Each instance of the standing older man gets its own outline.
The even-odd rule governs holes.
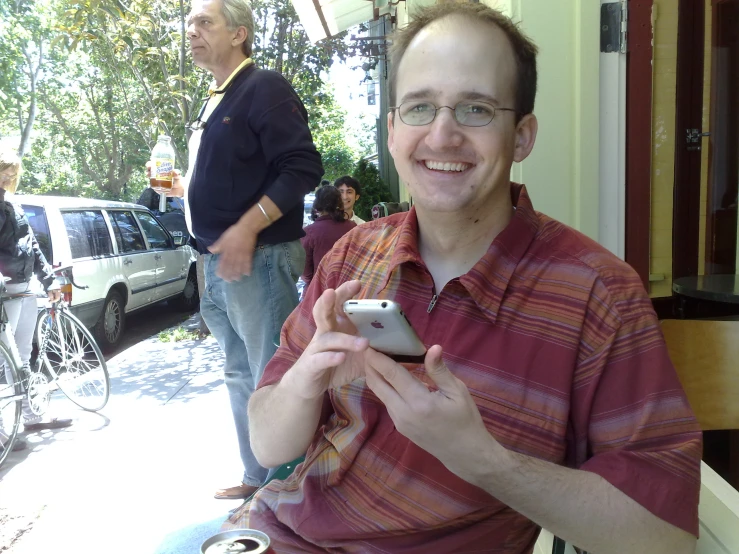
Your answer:
[[[287,481],[268,484],[227,524],[262,529],[271,537],[276,552],[531,553],[541,526],[594,554],[641,552],[672,554],[694,552],[702,436],[670,362],[654,311],[637,275],[629,266],[580,233],[535,211],[524,187],[509,182],[511,165],[528,157],[535,140],[536,47],[504,16],[482,4],[443,3],[424,10],[393,41],[388,144],[398,171],[414,197],[414,209],[359,226],[340,240],[322,262],[304,300],[283,327],[284,343],[270,363],[249,407],[254,452],[264,465],[275,466],[307,452],[305,461]],[[346,318],[342,302],[356,296],[397,300],[428,349],[424,364],[402,366],[370,347]]]
[[[295,284],[304,267],[305,254],[301,244],[304,195],[316,187],[323,173],[320,155],[316,150],[308,127],[306,110],[289,83],[278,73],[256,68],[251,58],[254,29],[253,13],[247,0],[194,0],[187,28],[194,64],[211,72],[214,82],[208,97],[191,126],[189,173],[182,181],[177,176],[172,195],[186,195],[191,229],[204,260],[205,288],[201,296],[201,313],[225,354],[225,380],[230,398],[244,470],[241,484],[217,491],[216,498],[235,499],[249,497],[265,480],[268,471],[259,465],[250,447],[247,403],[275,349],[274,342],[286,317],[298,303]]]

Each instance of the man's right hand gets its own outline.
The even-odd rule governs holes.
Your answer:
[[[365,375],[365,355],[369,348],[369,339],[359,337],[356,328],[347,317],[343,309],[344,302],[354,297],[360,291],[360,281],[348,281],[335,290],[327,288],[316,302],[313,309],[313,316],[316,323],[316,332],[301,356],[283,378],[281,384],[287,387],[297,396],[307,399],[314,399],[320,397],[330,388],[336,388],[351,382]]]
[[[178,169],[173,169],[173,184],[172,188],[167,192],[166,196],[171,197],[183,197],[185,192],[184,187],[182,183],[181,171]],[[147,160],[145,167],[146,178],[151,180],[152,176],[152,162]]]

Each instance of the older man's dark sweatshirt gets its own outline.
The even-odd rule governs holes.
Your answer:
[[[188,194],[193,230],[201,254],[265,194],[280,208],[284,216],[261,232],[258,238],[258,244],[273,244],[295,240],[303,236],[303,197],[318,186],[324,171],[309,130],[307,111],[289,83],[279,73],[255,68],[253,64],[236,76],[204,127],[195,165],[191,170]]]

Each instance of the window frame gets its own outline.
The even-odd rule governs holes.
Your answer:
[[[60,209],[59,211],[69,246],[70,258],[74,261],[94,260],[112,257],[116,255],[116,246],[113,234],[112,235],[110,226],[103,208],[98,208],[79,207],[75,208],[68,208]],[[72,242],[69,237],[69,230],[65,216],[68,214],[80,214],[86,212],[99,213],[105,225],[105,228],[108,234],[108,239],[110,243],[110,252],[102,255],[91,251],[91,255],[82,257],[75,257],[73,249]]]

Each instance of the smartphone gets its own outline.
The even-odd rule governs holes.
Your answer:
[[[378,299],[362,299],[360,300],[348,300],[342,306],[347,316],[357,328],[361,336],[369,339],[371,348],[392,356],[411,357],[423,356],[427,350],[411,326],[398,303],[390,300]]]

